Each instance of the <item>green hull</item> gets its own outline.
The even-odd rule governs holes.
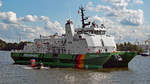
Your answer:
[[[125,52],[109,53],[102,53],[98,54],[94,53],[80,54],[76,55],[68,54],[59,54],[43,53],[23,53],[13,52],[12,51],[11,56],[15,62],[15,64],[21,64],[25,65],[30,64],[30,60],[33,59],[35,59],[37,64],[41,62],[45,65],[43,66],[58,67],[64,67],[62,68],[67,67],[75,68],[86,69],[98,69],[110,67],[127,67],[129,62],[136,54],[135,52]],[[118,61],[115,57],[117,55],[121,56],[122,60],[123,59],[122,61]]]
[[[88,69],[99,69],[103,68],[103,64],[105,63],[111,58],[112,54],[111,53],[107,53],[95,54],[97,53],[89,54],[91,53],[85,54],[74,55],[68,54],[59,54],[43,53],[23,53],[13,52],[12,51],[11,56],[15,62],[15,64],[21,64],[25,65],[30,64],[30,60],[33,59],[37,60],[36,61],[36,63],[40,63],[41,62],[45,65],[43,66],[58,67],[69,67],[73,68]]]

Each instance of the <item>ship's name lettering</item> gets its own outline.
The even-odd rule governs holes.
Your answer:
[[[99,55],[89,55],[92,57],[99,57]]]
[[[34,54],[24,54],[25,57],[38,57],[38,55]]]

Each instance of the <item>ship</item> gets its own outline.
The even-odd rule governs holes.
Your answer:
[[[14,64],[21,64],[26,65],[30,64],[30,60],[33,59],[35,60],[37,64],[42,62],[44,66],[64,68],[66,67],[70,68],[85,69],[100,69],[110,67],[124,67],[128,66],[128,62],[136,55],[136,52],[129,52],[117,51],[116,46],[116,44],[113,36],[109,35],[106,34],[107,30],[104,24],[97,25],[93,20],[93,22],[87,21],[88,19],[89,18],[85,16],[85,10],[82,6],[81,8],[80,6],[79,11],[81,14],[81,18],[82,26],[79,28],[74,28],[73,22],[71,20],[67,20],[66,24],[65,25],[65,34],[59,35],[57,33],[53,35],[47,36],[41,36],[41,34],[39,38],[34,39],[34,42],[28,44],[24,46],[23,50],[19,50],[11,51],[11,56],[14,61]]]

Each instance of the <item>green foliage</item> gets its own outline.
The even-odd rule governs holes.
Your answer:
[[[4,50],[8,51],[13,50],[22,50],[27,43],[32,43],[27,41],[23,42],[22,41],[19,43],[7,43],[4,41],[0,39],[0,50]]]
[[[143,52],[143,49],[136,45],[129,42],[126,43],[126,42],[118,44],[117,45],[117,50],[120,51],[135,51],[139,54]]]
[[[0,51],[2,49],[6,46],[6,42],[0,39]]]

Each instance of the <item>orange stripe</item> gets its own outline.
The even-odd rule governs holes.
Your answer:
[[[85,55],[83,54],[84,55],[80,55],[80,58],[78,62],[79,62],[78,68],[84,68],[84,63]]]

